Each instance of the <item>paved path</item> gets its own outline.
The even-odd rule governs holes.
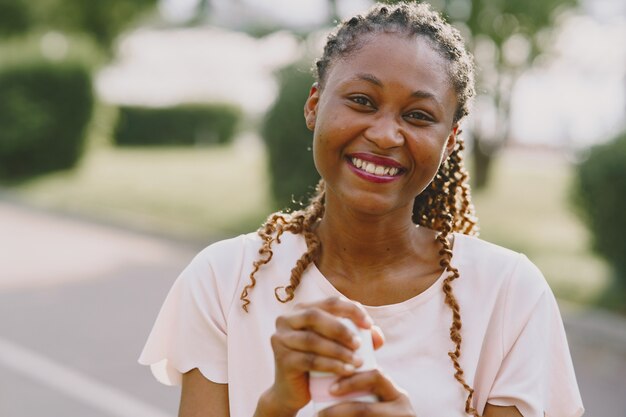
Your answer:
[[[0,202],[0,416],[19,417],[160,417],[176,415],[179,390],[155,383],[147,369],[136,364],[136,360],[162,301],[176,276],[198,250],[198,246],[170,241],[48,213],[9,202]],[[610,315],[563,305],[573,355],[588,417],[626,417],[626,320]]]
[[[155,383],[148,369],[137,365],[136,361],[163,299],[173,280],[195,252],[196,248],[103,226],[0,202],[0,416],[15,417],[159,417],[176,414],[178,390]]]

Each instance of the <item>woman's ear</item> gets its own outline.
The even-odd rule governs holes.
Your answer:
[[[452,129],[447,139],[444,152],[444,160],[448,158],[450,156],[454,149],[457,141],[457,136],[460,132],[458,124],[455,124]]]
[[[310,90],[308,98],[305,103],[304,110],[304,114],[306,125],[309,130],[313,131],[315,126],[316,120],[317,106],[319,101],[319,97],[320,93],[319,85],[316,81],[312,86]]]

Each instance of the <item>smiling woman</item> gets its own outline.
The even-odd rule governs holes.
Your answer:
[[[314,85],[305,106],[305,118],[309,127],[314,133],[313,151],[316,167],[326,184],[326,207],[335,205],[357,209],[373,204],[383,210],[401,210],[392,217],[397,220],[406,217],[406,212],[412,209],[413,200],[431,183],[444,158],[450,155],[456,143],[457,126],[454,117],[457,104],[456,95],[447,75],[446,61],[432,47],[429,40],[422,37],[407,38],[393,33],[365,36],[366,47],[353,52],[348,59],[338,61],[332,65],[321,84]],[[396,176],[384,175],[384,170],[397,169]],[[351,162],[353,158],[363,161],[361,168]],[[386,65],[379,65],[382,56]]]
[[[394,416],[579,417],[583,411],[560,315],[554,298],[541,273],[525,256],[477,239],[477,228],[463,164],[459,122],[468,113],[468,102],[474,93],[472,61],[458,33],[425,4],[406,3],[395,6],[377,5],[366,14],[343,22],[329,37],[322,57],[317,62],[317,78],[303,107],[306,124],[313,132],[313,156],[322,179],[309,206],[295,213],[273,213],[257,232],[213,244],[200,253],[181,275],[170,292],[140,359],[163,383],[183,383],[180,416]],[[347,318],[371,336],[378,368],[370,369],[371,360],[356,354],[363,341],[340,318]],[[310,392],[309,372],[324,373],[326,392]],[[329,402],[310,402],[313,398],[337,399]]]

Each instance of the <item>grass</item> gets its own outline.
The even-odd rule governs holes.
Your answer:
[[[256,229],[270,209],[264,154],[259,143],[250,138],[243,138],[232,146],[205,148],[174,147],[134,148],[117,148],[98,146],[90,150],[78,168],[72,171],[61,172],[34,179],[13,188],[18,196],[35,205],[83,215],[133,228],[196,241],[218,238]]]
[[[101,144],[92,148],[78,168],[72,171],[53,174],[15,186],[12,190],[32,204],[77,213],[127,226],[192,240],[210,240],[256,229],[271,208],[265,153],[258,139],[245,136],[232,146],[217,148],[115,148]],[[558,296],[577,302],[594,303],[609,284],[609,268],[589,251],[589,234],[570,209],[567,198],[573,171],[571,166],[564,158],[553,154],[521,153],[517,151],[503,154],[495,164],[490,188],[474,196],[481,227],[482,238],[524,253],[540,267]]]

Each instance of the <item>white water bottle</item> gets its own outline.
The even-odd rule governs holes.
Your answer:
[[[326,408],[339,403],[347,401],[377,402],[377,397],[369,392],[356,392],[341,396],[335,396],[330,393],[330,388],[340,377],[333,373],[326,372],[310,371],[309,388],[315,411],[317,413]],[[363,359],[363,365],[357,369],[357,372],[372,370],[376,367],[372,337],[370,330],[357,327],[352,320],[345,318],[338,319],[351,330],[359,338],[360,344],[355,354]]]

